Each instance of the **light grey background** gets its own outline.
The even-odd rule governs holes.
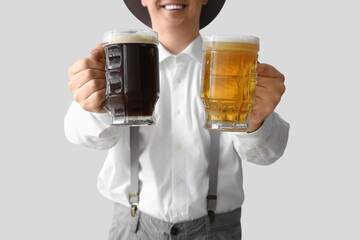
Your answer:
[[[359,175],[360,166],[359,147],[359,69],[360,39],[358,25],[360,19],[356,0],[304,0],[300,1],[278,0],[228,0],[215,22],[202,31],[202,35],[215,34],[245,34],[259,36],[261,40],[260,61],[272,64],[285,74],[287,90],[277,110],[292,126],[287,149],[281,160],[271,166],[265,167],[244,163],[244,184],[246,198],[243,208],[243,235],[245,240],[275,239],[279,240],[322,239],[360,239],[358,228],[360,212]],[[127,10],[121,0],[31,1],[19,0],[1,4],[0,13],[1,35],[1,99],[0,210],[0,239],[37,239],[41,240],[86,239],[106,239],[112,215],[112,204],[98,193],[96,186],[97,176],[106,155],[106,151],[98,151],[72,145],[66,141],[63,131],[63,119],[73,96],[67,87],[68,80],[67,69],[78,59],[84,57],[100,42],[104,31],[115,29],[144,28]]]

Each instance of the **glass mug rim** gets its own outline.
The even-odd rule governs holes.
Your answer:
[[[260,40],[259,37],[247,35],[212,35],[208,36],[204,36],[203,38],[203,42],[230,42],[241,43],[258,44],[258,45],[260,44]]]
[[[132,29],[126,29],[122,30],[111,30],[104,33],[103,36],[102,42],[103,46],[111,44],[126,43],[138,43],[153,44],[158,45],[159,43],[158,37],[158,33],[152,30]]]

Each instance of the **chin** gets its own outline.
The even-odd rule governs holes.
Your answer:
[[[170,19],[172,20],[168,20],[167,19],[166,24],[162,24],[168,28],[182,28],[187,26],[192,23],[187,21],[184,19]]]

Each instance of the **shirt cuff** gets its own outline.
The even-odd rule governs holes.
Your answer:
[[[111,123],[111,116],[107,113],[99,113],[91,112],[91,113],[95,119],[96,119],[106,125],[110,125]]]
[[[246,139],[247,143],[251,144],[252,145],[258,145],[265,141],[267,139],[271,132],[271,128],[274,116],[274,113],[271,113],[265,120],[261,127],[257,130],[255,131],[250,133],[244,132],[233,133],[234,135],[234,137],[238,137],[242,139]]]

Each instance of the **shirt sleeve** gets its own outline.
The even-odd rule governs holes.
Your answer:
[[[285,150],[287,144],[290,125],[280,117],[277,113],[273,112],[268,117],[264,122],[260,129],[252,133],[233,133],[233,139],[234,147],[241,159],[257,164],[262,165],[268,165],[273,163],[280,158],[283,154]]]
[[[98,149],[108,149],[112,147],[117,141],[121,135],[124,130],[124,127],[114,126],[116,125],[111,125],[111,117],[106,113],[94,113],[83,110],[77,102],[73,101],[70,106],[64,120],[64,129],[66,138],[72,143],[77,144],[83,145],[91,148]]]

